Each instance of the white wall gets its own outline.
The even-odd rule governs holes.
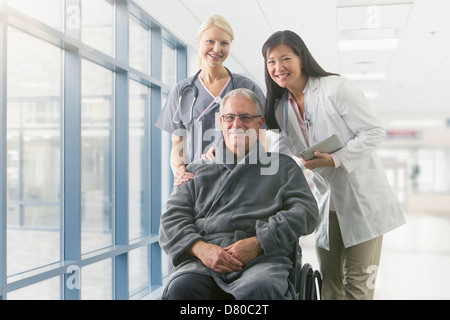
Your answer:
[[[143,8],[157,21],[182,41],[188,46],[188,75],[193,75],[197,70],[197,45],[196,36],[202,21],[198,20],[190,11],[190,10],[177,0],[166,0],[162,1],[158,0],[135,0],[135,2]],[[228,68],[234,72],[249,76],[246,71],[233,54],[233,47],[231,47],[231,52],[225,64]],[[263,88],[262,83],[258,84]]]

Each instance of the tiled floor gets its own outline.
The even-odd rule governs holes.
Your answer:
[[[389,300],[393,299],[400,300],[450,299],[450,211],[448,215],[412,214],[407,214],[407,224],[385,235],[383,241],[383,247],[378,278],[376,286],[375,299],[380,300]],[[313,235],[301,240],[304,260],[310,263],[318,269],[317,259],[315,253]]]

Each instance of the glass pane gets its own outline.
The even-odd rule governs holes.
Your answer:
[[[15,8],[32,17],[44,23],[49,25],[54,28],[62,31],[63,19],[63,6],[64,2],[59,0],[38,0],[40,1],[32,0],[8,0],[8,5]]]
[[[433,149],[422,148],[418,150],[418,166],[419,170],[418,181],[419,191],[424,193],[429,192],[433,192],[433,188],[435,173],[436,172],[435,167],[435,154]]]
[[[113,73],[109,70],[83,59],[82,64],[82,109],[81,113],[82,121],[81,154],[82,160],[81,167],[82,175],[81,179],[82,193],[81,213],[82,223],[82,253],[112,245],[112,228],[113,224],[112,203],[112,138],[112,101]]]
[[[88,45],[109,55],[113,56],[114,50],[114,6],[107,1],[103,0],[82,0],[81,5],[82,36],[82,41]]]
[[[11,292],[7,295],[8,300],[60,300],[60,277],[58,276],[53,278],[30,285],[21,289],[16,290]]]
[[[7,219],[8,223],[7,242],[7,265],[8,275],[14,274],[55,262],[60,261],[60,234],[61,216],[60,211],[61,165],[60,161],[61,153],[60,119],[61,97],[61,52],[59,48],[23,33],[13,28],[8,28],[8,48],[7,75],[8,79],[7,96],[7,206],[8,210]]]
[[[162,79],[163,83],[167,84],[171,87],[176,85],[176,70],[177,66],[176,59],[176,49],[164,42],[163,41],[162,52]]]
[[[129,238],[132,239],[149,234],[149,171],[150,161],[149,154],[148,123],[149,101],[149,88],[143,85],[131,80],[129,87],[130,96],[129,111],[129,209]]]
[[[147,290],[149,287],[149,251],[147,246],[130,251],[129,254],[129,280],[130,296],[139,292],[140,291]]]
[[[129,57],[130,65],[140,71],[144,73],[149,74],[150,70],[150,34],[148,26],[144,25],[142,22],[132,15],[130,15],[129,26]]]
[[[112,282],[113,284],[112,275],[112,259],[108,259],[83,267],[81,271],[81,300],[112,300]]]
[[[435,172],[436,172],[434,185],[433,187],[433,191],[436,192],[441,193],[445,193],[447,189],[447,183],[446,176],[447,178],[446,157],[445,150],[441,149],[436,149],[435,160],[434,168],[435,167],[436,168]]]

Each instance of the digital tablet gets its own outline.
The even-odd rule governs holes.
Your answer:
[[[300,153],[300,155],[303,159],[308,160],[315,158],[314,154],[315,150],[323,153],[332,153],[337,151],[344,147],[345,145],[336,133],[330,137],[305,150]]]

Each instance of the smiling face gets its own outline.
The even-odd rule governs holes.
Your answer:
[[[203,65],[212,66],[212,67],[222,65],[227,58],[228,57],[232,40],[230,35],[224,30],[216,26],[212,26],[204,31],[198,39],[197,38],[198,44],[200,57],[202,58]]]
[[[290,46],[282,44],[275,47],[267,52],[267,70],[273,81],[277,83],[281,87],[288,88],[292,93],[299,84],[304,82],[306,78],[306,75],[302,73],[302,62],[300,57],[296,55]]]
[[[246,155],[250,149],[254,146],[259,136],[259,131],[262,127],[264,122],[264,116],[256,117],[247,123],[242,122],[240,118],[236,116],[232,122],[225,122],[222,117],[220,118],[225,145],[231,151],[239,158]],[[257,114],[255,103],[250,99],[242,95],[237,95],[227,98],[223,107],[223,115],[231,114],[256,116]]]

